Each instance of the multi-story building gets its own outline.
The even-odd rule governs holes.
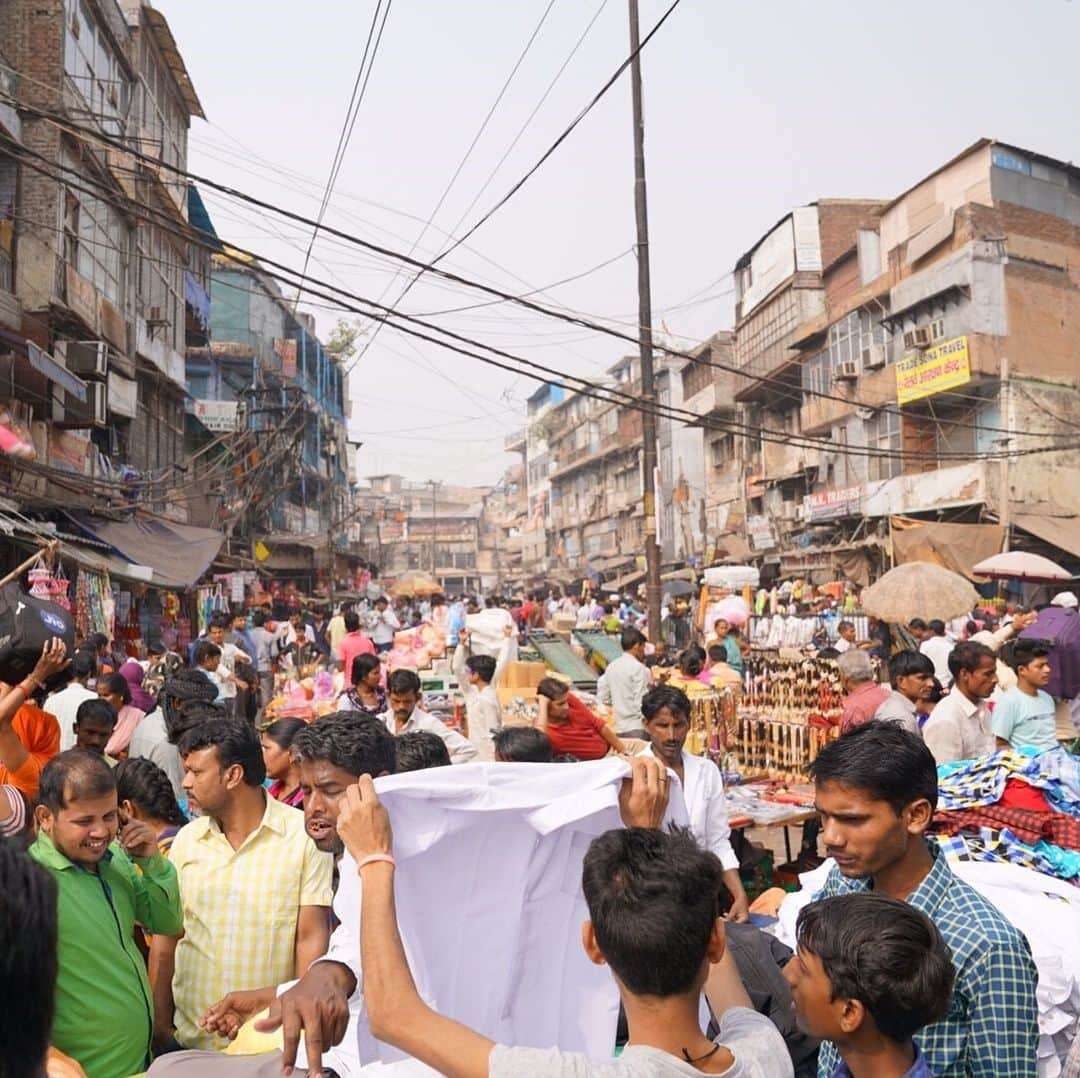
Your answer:
[[[1074,415],[1080,414],[1076,357],[1080,335],[1070,317],[1078,292],[1072,269],[1080,252],[1080,171],[1046,157],[983,139],[890,202],[824,202],[795,211],[737,263],[736,363],[743,377],[735,393],[751,433],[741,441],[747,536],[751,552],[782,574],[867,581],[885,567],[890,518],[976,523],[1004,521],[1012,526],[1012,543],[1043,549],[1061,559],[1080,559],[1080,495],[1059,477],[1077,462]]]
[[[356,496],[366,522],[365,545],[383,578],[392,578],[410,570],[423,571],[441,583],[447,595],[473,594],[490,589],[498,580],[492,561],[494,534],[484,536],[491,526],[485,521],[485,507],[493,492],[491,487],[463,487],[435,481],[411,482],[396,474],[370,476],[358,488]]]
[[[349,579],[349,566],[338,562],[361,557],[344,524],[355,516],[349,477],[347,377],[340,363],[317,338],[312,317],[295,311],[271,276],[253,259],[225,246],[211,257],[208,338],[187,350],[186,365],[189,413],[201,432],[191,440],[190,450],[201,462],[195,470],[201,523],[221,528],[239,553],[258,539],[272,548],[287,547],[289,551],[266,560],[267,567],[317,577],[321,589],[327,588],[332,551],[335,578]],[[194,306],[199,302],[197,287],[192,287]]]
[[[183,520],[184,504],[168,496],[183,458],[187,188],[174,170],[186,168],[188,126],[203,111],[165,19],[147,3],[123,0],[3,0],[0,4],[0,36],[11,71],[0,77],[0,92],[16,99],[0,101],[0,125],[7,136],[21,136],[21,148],[0,159],[0,319],[6,327],[0,347],[17,389],[11,408],[32,430],[36,461],[17,478],[21,499],[30,508],[135,503]]]

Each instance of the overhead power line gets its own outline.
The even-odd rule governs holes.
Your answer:
[[[301,279],[305,278],[319,230],[327,209],[348,148],[367,86],[392,2],[388,0],[373,48],[372,43],[383,0],[377,0],[375,6],[342,129],[338,141],[319,212],[305,255]],[[301,294],[297,291],[297,304]],[[369,51],[372,60],[368,64]]]
[[[157,167],[162,167],[245,202],[277,213],[286,218],[312,224],[310,220],[283,208],[174,166],[167,165],[154,158],[129,149],[123,142],[71,123],[68,118],[37,109],[27,107],[26,111],[38,114],[75,134],[83,135],[89,139],[120,147],[136,160],[143,160]],[[605,326],[599,325],[584,318],[553,311],[526,298],[507,293],[492,286],[481,284],[426,263],[439,276],[475,290],[488,294],[567,323],[596,331],[632,343],[636,343],[634,338]],[[753,381],[779,385],[784,393],[789,394],[797,391],[797,387],[784,383],[775,376],[758,376],[727,364],[704,359],[699,356],[663,345],[657,344],[657,350],[692,363],[723,370]],[[413,265],[425,265],[409,257],[326,226],[326,231],[335,233],[352,243],[388,257],[397,259]],[[839,401],[849,407],[865,407],[877,411],[882,407],[880,402],[866,402],[853,398],[843,397],[807,387],[801,390],[804,395]],[[345,296],[377,307],[406,320],[417,321],[411,316],[403,315],[393,309],[334,285],[319,282],[321,286]],[[1008,434],[1012,437],[1023,435],[1046,437],[1066,437],[1050,433],[1039,435],[1034,432],[1007,431],[992,427],[958,423],[958,427],[973,427],[986,432]],[[292,268],[240,248],[233,248],[269,266],[275,266],[291,274],[297,274]],[[0,143],[6,142],[14,153],[33,153],[14,140],[0,134]],[[175,227],[175,222],[169,218],[163,222],[159,221],[160,227]],[[118,207],[125,212],[135,213],[131,203]],[[182,233],[184,239],[191,240],[195,231],[191,229]],[[438,326],[428,326],[435,331],[457,336]],[[33,155],[52,167],[52,162],[38,153]],[[832,451],[841,452],[836,444],[825,440]],[[701,425],[699,417],[692,413],[687,412],[696,424]],[[792,435],[783,432],[777,432],[789,441]],[[924,455],[924,459],[937,459],[938,455]],[[807,434],[802,438],[823,441]],[[63,165],[57,166],[65,171],[75,172]],[[489,347],[478,342],[473,342],[476,346],[484,348]],[[522,363],[527,362],[519,357],[511,357]],[[326,298],[325,293],[311,293]],[[100,192],[89,192],[100,197]],[[853,453],[850,446],[845,452]],[[215,236],[215,244],[221,243]],[[295,288],[296,282],[288,282]],[[9,96],[0,94],[0,99]],[[972,459],[970,454],[963,459]]]
[[[550,0],[547,5],[475,134],[419,234],[410,246],[408,254],[412,255],[424,237],[460,175],[538,36],[556,1]],[[376,338],[382,326],[380,321],[348,368],[350,372],[364,356]],[[422,276],[423,271],[418,271],[409,280],[393,305],[397,307]],[[379,297],[380,302],[385,299],[400,273],[401,267]],[[436,263],[450,251],[445,251],[435,258]]]
[[[558,369],[531,361],[408,315],[395,314],[385,305],[324,282],[314,282],[318,286],[364,304],[362,308],[342,301],[342,308],[366,316],[400,320],[389,324],[399,332],[518,375],[525,374],[537,381],[561,385],[582,395],[644,413],[647,408],[652,414],[679,422],[741,435],[758,441],[826,451],[838,455],[923,460],[1000,460],[1060,451],[1063,446],[1045,446],[994,454],[899,451],[866,446],[841,446],[829,439],[777,430],[730,420],[704,418],[684,408],[647,404],[617,386],[602,385]],[[234,248],[238,254],[253,259],[258,273],[296,288],[297,271],[250,251]],[[165,230],[170,230],[216,250],[221,243],[216,237],[200,240],[198,233],[177,228],[176,222],[161,211],[129,206],[127,211],[159,224]],[[102,182],[87,178],[106,190],[106,197],[72,181],[66,181],[71,188],[119,201],[122,197]],[[70,167],[48,163],[49,169],[33,164],[27,166],[61,180],[55,169],[74,173]],[[413,323],[450,339],[443,340],[413,328]],[[318,291],[309,285],[303,290],[324,298],[333,298],[326,292]],[[266,268],[269,264],[283,271],[278,274]],[[483,349],[492,355],[479,354],[474,348]],[[384,312],[372,315],[371,308]]]

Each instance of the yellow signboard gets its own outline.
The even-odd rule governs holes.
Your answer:
[[[909,403],[970,382],[971,378],[967,335],[951,339],[923,352],[902,357],[896,364],[897,398],[899,404]]]

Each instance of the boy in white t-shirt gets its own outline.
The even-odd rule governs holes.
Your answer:
[[[724,926],[719,910],[723,868],[714,854],[702,850],[687,831],[663,832],[652,819],[649,826],[610,831],[594,839],[584,859],[582,884],[591,917],[582,930],[583,947],[594,962],[611,966],[627,1015],[631,1041],[618,1059],[599,1060],[561,1050],[504,1046],[430,1009],[417,992],[403,950],[396,919],[391,827],[369,777],[347,790],[337,829],[362,874],[361,948],[365,1002],[372,1034],[451,1078],[681,1078],[706,1074],[740,1078],[791,1078],[794,1070],[784,1041],[769,1019],[753,1010],[724,943]],[[700,996],[709,978],[708,998],[721,1021],[718,1041],[710,1041],[699,1025]],[[652,785],[667,785],[667,774],[657,761],[636,759],[632,767],[648,771]]]

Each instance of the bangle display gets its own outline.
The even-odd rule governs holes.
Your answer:
[[[396,868],[396,862],[393,856],[389,854],[372,854],[361,859],[357,864],[357,873],[359,874],[364,867],[374,863],[387,863]]]

